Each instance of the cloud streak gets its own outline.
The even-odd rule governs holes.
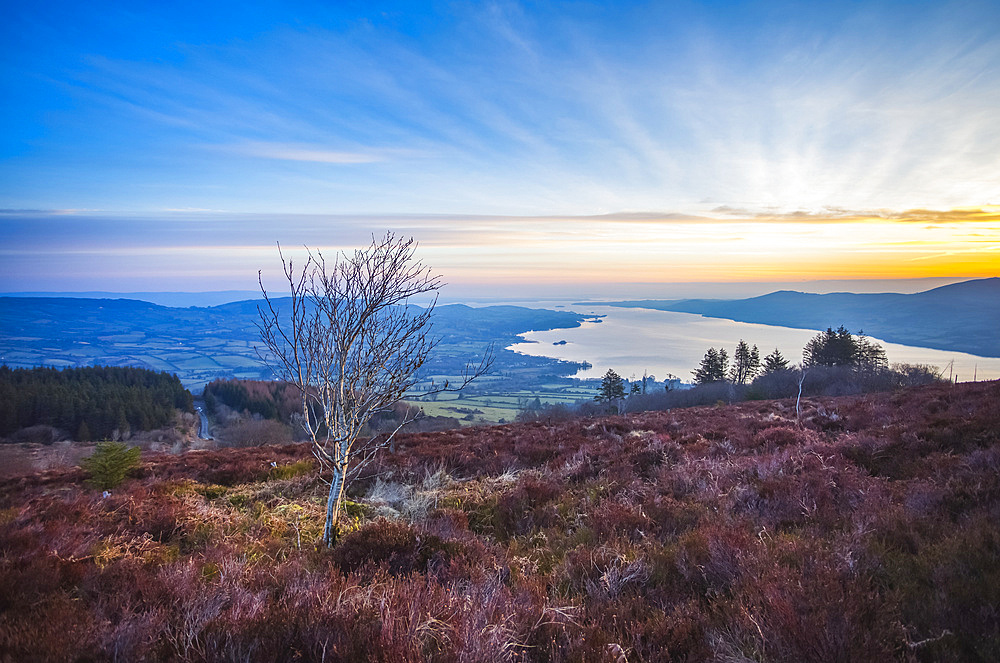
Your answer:
[[[292,145],[280,143],[249,143],[244,145],[223,146],[218,149],[240,155],[268,159],[335,164],[359,164],[372,163],[384,160],[384,157],[371,153],[335,151],[300,145]]]
[[[314,6],[296,26],[274,14],[251,37],[232,41],[224,32],[186,43],[182,26],[150,38],[176,44],[170,57],[150,58],[141,53],[88,52],[54,72],[61,95],[77,105],[71,114],[56,110],[45,140],[11,163],[0,195],[8,206],[57,206],[114,209],[213,208],[240,211],[588,214],[666,209],[696,214],[724,205],[760,211],[952,207],[1000,201],[995,154],[1000,153],[1000,135],[993,129],[1000,100],[1000,12],[989,2],[917,4],[902,21],[895,6],[881,2],[825,10],[637,5],[620,8],[528,8],[513,4],[459,6],[452,15],[419,15],[406,21],[350,15],[323,22]],[[60,187],[72,174],[78,186]],[[349,174],[339,166],[365,165]]]
[[[803,3],[791,6],[766,3],[464,4],[386,13],[306,1],[294,16],[276,7],[241,13],[224,4],[196,12],[170,6],[123,11],[75,6],[62,13],[40,2],[16,7],[8,23],[12,46],[2,57],[8,125],[0,150],[0,206],[13,210],[62,209],[71,213],[0,213],[0,249],[17,279],[41,270],[78,279],[167,278],[207,272],[237,288],[270,257],[275,243],[349,249],[386,228],[418,237],[430,263],[462,282],[663,282],[670,280],[972,276],[995,273],[1000,210],[1000,134],[995,128],[1000,96],[1000,8],[991,1],[941,3]],[[112,283],[93,283],[91,289],[117,289]]]
[[[252,289],[257,270],[264,270],[265,278],[277,278],[275,241],[280,240],[286,255],[297,255],[305,245],[331,253],[364,245],[372,236],[388,230],[419,238],[421,257],[454,284],[489,291],[530,291],[574,283],[582,290],[619,287],[623,284],[728,281],[797,281],[823,279],[970,278],[995,275],[1000,241],[1000,209],[941,211],[916,210],[914,218],[901,215],[890,218],[868,215],[824,219],[813,215],[793,217],[696,218],[667,214],[657,217],[646,215],[566,217],[391,215],[282,215],[193,212],[138,216],[126,214],[49,214],[13,211],[0,214],[0,254],[7,269],[0,291],[40,289],[30,284],[44,275],[54,289],[125,290],[141,288],[178,290],[210,273],[213,288]]]

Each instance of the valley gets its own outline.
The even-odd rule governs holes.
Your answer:
[[[795,363],[804,343],[816,330],[847,321],[882,341],[903,339],[951,349],[942,351],[885,342],[890,361],[931,365],[960,380],[1000,377],[1000,359],[957,352],[956,348],[966,347],[997,355],[995,330],[1000,323],[998,278],[956,284],[914,295],[812,295],[783,291],[747,300],[681,300],[576,304],[560,310],[501,305],[471,307],[457,303],[436,308],[433,331],[442,340],[420,372],[420,381],[411,394],[428,415],[452,417],[464,424],[512,422],[528,405],[569,405],[594,398],[596,382],[609,368],[634,379],[653,374],[660,382],[674,375],[687,382],[707,346],[731,347],[742,338],[765,349],[777,347]],[[270,379],[271,374],[258,355],[257,300],[247,300],[212,306],[169,307],[138,300],[43,297],[0,297],[0,363],[13,367],[47,366],[64,367],[99,365],[144,367],[175,374],[195,393],[213,379]],[[420,398],[433,385],[457,381],[467,361],[480,356],[491,346],[497,356],[493,371],[460,392]],[[947,316],[926,315],[925,310],[947,311]]]
[[[197,394],[207,382],[218,378],[271,379],[271,372],[258,356],[257,301],[248,300],[210,307],[168,307],[137,300],[115,299],[0,297],[0,362],[13,368],[43,365],[60,368],[98,365],[143,367],[177,375],[185,386]],[[422,402],[428,414],[456,417],[466,423],[512,421],[525,401],[540,398],[543,403],[567,403],[593,397],[595,387],[569,377],[586,367],[585,363],[515,353],[506,348],[523,340],[519,335],[532,330],[577,328],[589,315],[513,306],[472,307],[455,304],[436,307],[432,333],[441,339],[422,370],[413,396],[445,382],[458,380],[467,362],[493,348],[495,355],[493,371],[458,394],[446,393]]]

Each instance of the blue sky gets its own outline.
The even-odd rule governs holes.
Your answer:
[[[4,127],[0,144],[0,254],[11,267],[0,290],[83,289],[162,289],[251,287],[261,261],[274,259],[273,244],[348,247],[388,228],[417,236],[448,280],[472,284],[610,282],[979,276],[996,269],[1000,219],[1000,3],[973,2],[325,3],[8,3],[0,29]],[[831,222],[859,220],[887,246],[920,245],[924,252],[898,251],[895,264],[881,252],[866,271],[864,256],[882,249],[828,236]],[[760,267],[822,240],[843,248],[845,268],[809,269],[810,260],[772,271]],[[681,245],[684,257],[701,250],[699,261],[678,261],[671,240],[701,234]],[[780,256],[745,238],[750,234],[784,245]],[[939,211],[943,217],[914,224],[910,209]],[[712,251],[714,241],[737,243],[733,252]],[[621,268],[639,251],[639,274]],[[941,255],[968,255],[945,270]],[[990,212],[957,219],[956,208]],[[788,230],[790,218],[814,223]],[[913,260],[934,264],[922,273]]]

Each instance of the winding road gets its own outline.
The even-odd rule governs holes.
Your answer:
[[[209,432],[209,421],[201,405],[195,405],[195,409],[200,418],[199,438],[206,440],[210,440],[214,439]]]

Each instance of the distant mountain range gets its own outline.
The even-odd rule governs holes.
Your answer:
[[[133,292],[123,293],[103,291],[49,292],[17,292],[1,293],[0,297],[27,298],[100,299],[119,299],[136,300],[166,307],[210,307],[237,301],[260,298],[260,291],[232,290],[223,291],[193,292]]]
[[[792,291],[779,291],[753,298],[734,300],[689,299],[681,300],[649,300],[613,302],[608,305],[690,313],[743,322],[819,330],[843,325],[853,332],[861,331],[885,341],[921,347],[964,352],[987,357],[1000,357],[1000,278],[994,277],[957,283],[914,294],[881,293],[877,294],[836,293],[814,294]]]

